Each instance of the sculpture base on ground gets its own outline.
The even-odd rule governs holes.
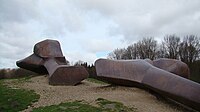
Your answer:
[[[80,66],[74,67],[76,66],[70,66],[66,67],[64,66],[62,67],[62,66],[57,69],[56,70],[50,77],[49,75],[49,84],[52,85],[76,85],[88,77],[87,72],[84,67]]]
[[[38,43],[34,46],[34,54],[33,54],[26,58],[17,62],[16,64],[20,67],[37,73],[48,74],[49,74],[49,84],[54,85],[75,85],[79,83],[83,80],[87,78],[89,75],[85,68],[81,66],[77,67],[69,66],[67,65],[67,61],[63,55],[61,49],[59,42],[54,40],[45,40]]]
[[[132,86],[143,87],[150,89],[158,93],[163,96],[174,100],[185,105],[197,110],[200,111],[200,84],[194,82],[164,70],[156,67],[144,60],[128,60],[118,61],[102,59],[100,59],[95,62],[96,71],[97,73],[97,77],[107,81],[111,83],[128,86]]]

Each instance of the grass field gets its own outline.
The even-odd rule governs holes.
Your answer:
[[[0,80],[0,112],[15,112],[20,111],[25,109],[34,102],[37,102],[40,96],[33,91],[26,90],[22,89],[14,88],[7,87],[7,86],[3,84],[3,80]]]
[[[8,81],[9,80],[13,82],[11,83],[18,84],[27,82],[31,82],[30,81],[29,79],[32,77],[23,77],[25,78],[13,79],[0,80],[0,112],[15,112],[24,110],[28,108],[28,106],[30,106],[33,104],[31,103],[37,102],[40,97],[38,94],[37,94],[32,90],[28,90],[16,88],[12,87],[12,88],[5,85],[6,80]],[[78,101],[61,103],[58,105],[54,105],[36,108],[33,109],[33,112],[50,112],[48,111],[55,112],[61,112],[59,111],[66,112],[136,112],[136,108],[129,108],[123,105],[122,103],[118,102],[110,101],[102,98],[98,98],[95,102],[96,103],[95,106],[88,103],[84,101]],[[106,83],[92,78],[88,78],[87,80],[94,83],[101,84],[108,84]]]
[[[161,100],[149,93],[145,91],[132,87],[111,86],[111,85],[101,81],[91,78],[84,80],[80,85],[74,86],[52,86],[48,84],[46,76],[40,76],[36,77],[26,77],[18,79],[8,79],[0,80],[0,112],[15,112],[25,110],[25,111],[42,112],[75,112],[148,112],[150,108],[152,111],[179,112],[185,112],[189,110],[184,108],[182,106],[176,105],[170,102],[166,102],[165,99]],[[23,88],[25,89],[18,89]],[[37,92],[38,94],[34,93]]]

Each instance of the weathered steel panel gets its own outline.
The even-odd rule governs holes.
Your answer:
[[[197,110],[200,110],[200,84],[174,74],[167,71],[154,66],[149,62],[144,60],[116,60],[98,59],[95,63],[97,75],[98,78],[102,78],[103,80],[108,81],[112,83],[117,84],[129,86],[136,86],[150,89],[168,98],[170,98],[176,101],[186,105]]]
[[[167,71],[180,76],[185,78],[189,78],[190,74],[189,67],[187,66],[188,65],[179,60],[173,59],[161,58],[159,59],[153,60],[153,64],[154,66]]]
[[[38,43],[34,46],[34,54],[33,54],[26,58],[17,62],[16,64],[20,67],[25,69],[30,70],[34,72],[41,73],[48,73],[49,75],[49,84],[54,85],[75,85],[79,83],[88,77],[88,73],[85,68],[81,66],[77,67],[68,66],[65,58],[63,55],[59,42],[55,40],[45,40]]]

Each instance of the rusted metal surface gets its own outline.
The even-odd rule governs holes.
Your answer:
[[[153,64],[154,66],[167,71],[180,76],[185,78],[189,79],[190,74],[189,67],[187,66],[188,65],[179,60],[171,59],[163,58],[159,58],[161,59],[153,60]]]
[[[164,58],[160,58],[160,59],[153,60],[153,61],[149,59],[144,59],[144,60],[154,66],[169,72],[182,77],[189,79],[190,73],[189,67],[187,66],[188,65],[179,60],[173,59]]]
[[[75,85],[79,83],[88,77],[88,74],[85,68],[81,66],[73,67],[74,66],[69,66],[67,65],[67,61],[63,55],[59,42],[55,40],[45,40],[38,43],[34,46],[34,54],[33,54],[22,60],[18,61],[17,62],[17,66],[37,73],[44,74],[48,73],[49,75],[49,84],[54,85]]]
[[[47,74],[48,73],[46,69],[43,65],[44,64],[44,60],[40,57],[39,57],[34,54],[31,55],[24,59],[17,61],[16,65],[17,63],[17,67],[18,66],[25,69],[35,72],[41,74]]]
[[[36,55],[43,58],[58,57],[64,57],[62,52],[61,49],[59,42],[54,40],[44,40],[46,41],[42,41],[36,44],[35,43],[34,50],[35,51],[33,51],[35,55]]]
[[[200,111],[200,84],[194,82],[187,79],[174,74],[167,71],[154,66],[152,64],[145,60],[116,60],[118,61],[103,59],[98,59],[95,63],[97,75],[97,77],[109,82],[116,84],[128,86],[136,86],[150,89],[166,97],[174,100],[190,107],[199,111]]]

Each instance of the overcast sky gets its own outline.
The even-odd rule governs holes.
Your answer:
[[[165,34],[176,34],[180,36],[189,34],[200,35],[200,0],[0,0],[0,68],[16,67],[15,63],[16,61],[24,58],[32,53],[34,44],[45,39],[55,39],[60,42],[64,54],[67,60],[72,63],[80,60],[92,63],[97,59],[101,57],[106,57],[108,53],[117,48],[120,48],[137,41],[143,37],[147,37],[152,36],[159,41]]]

